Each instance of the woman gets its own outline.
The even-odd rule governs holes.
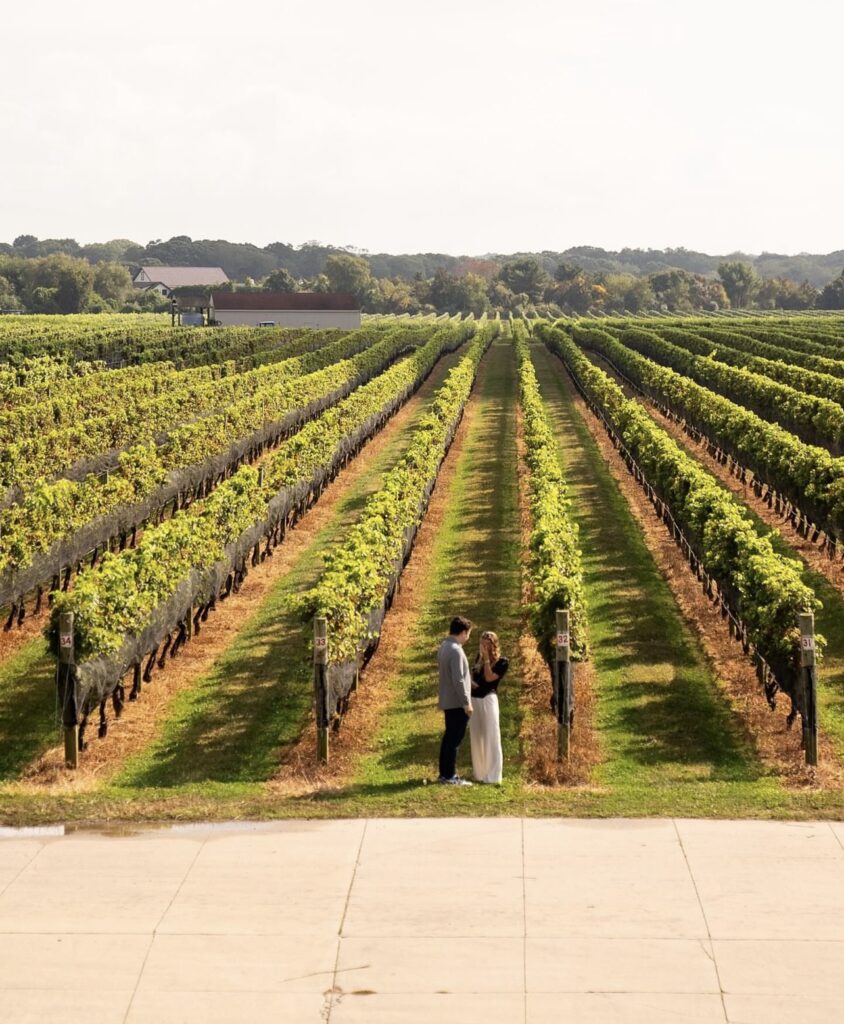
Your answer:
[[[503,759],[500,732],[497,687],[508,669],[509,661],[501,656],[498,636],[494,632],[486,631],[481,636],[479,654],[473,666],[472,679],[472,698],[473,712],[469,725],[473,773],[476,780],[481,783],[498,784],[502,781]]]

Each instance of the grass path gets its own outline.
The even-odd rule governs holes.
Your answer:
[[[43,636],[36,636],[0,664],[0,781],[15,778],[29,762],[58,738],[55,678],[55,662],[49,653],[47,641]]]
[[[533,357],[543,397],[560,442],[560,453],[571,491],[573,514],[580,528],[597,694],[596,723],[605,758],[594,774],[596,783],[620,787],[671,786],[705,783],[749,782],[760,778],[763,770],[739,730],[697,641],[682,618],[670,590],[643,539],[641,531],[574,404],[560,364],[544,347],[536,346]]]
[[[516,646],[520,620],[520,564],[515,439],[515,355],[508,339],[494,343],[482,367],[467,414],[467,426],[450,480],[435,491],[433,501],[445,509],[441,521],[422,525],[434,534],[431,543],[420,542],[413,558],[424,557],[424,565],[414,567],[425,575],[413,624],[396,658],[396,671],[390,679],[390,702],[382,714],[372,753],[363,757],[343,797],[368,797],[376,814],[380,805],[400,806],[411,813],[438,813],[438,807],[465,805],[466,811],[504,804],[521,791],[519,740],[520,712],[517,694],[520,683],[520,668]],[[442,714],[436,708],[436,651],[453,614],[466,614],[477,626],[466,650],[471,660],[475,656],[480,632],[487,628],[497,631],[511,666],[501,691],[501,722],[506,778],[501,788],[475,786],[472,790],[456,791],[450,787],[422,786],[422,780],[436,778],[436,763],[442,731]],[[471,776],[468,734],[461,748],[457,770]]]
[[[406,406],[400,422],[392,420],[378,436],[376,456],[372,446],[365,448],[355,462],[362,468],[351,486],[343,487],[326,521],[240,630],[210,670],[175,697],[159,736],[118,772],[112,782],[117,786],[166,787],[207,782],[254,782],[270,778],[277,770],[281,750],[297,739],[310,712],[312,697],[312,668],[307,644],[308,630],[286,606],[289,599],[313,586],[322,570],[322,553],[338,540],[403,451],[418,420],[428,406],[438,385],[460,356],[454,355],[442,359],[418,394]]]

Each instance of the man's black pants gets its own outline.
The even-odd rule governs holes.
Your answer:
[[[458,749],[465,735],[468,722],[468,717],[463,707],[444,710],[445,724],[445,730],[441,744],[439,762],[439,773],[441,778],[452,778],[456,773],[456,762]]]

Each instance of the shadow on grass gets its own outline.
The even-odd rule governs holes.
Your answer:
[[[48,652],[46,640],[38,636],[28,643],[0,666],[0,779],[7,780],[17,777],[33,759],[61,740],[56,715],[55,663]]]
[[[579,526],[592,638],[592,651],[598,677],[599,712],[610,759],[628,763],[631,770],[694,765],[705,767],[711,780],[752,780],[761,776],[762,768],[743,732],[743,728],[718,691],[702,653],[686,627],[669,588],[647,548],[638,525],[612,477],[602,455],[572,403],[559,362],[539,346],[534,351],[534,360],[544,399],[560,441],[560,449],[572,500],[572,514]]]
[[[427,788],[420,780],[393,780],[380,783],[355,783],[335,789],[324,789],[299,796],[290,797],[291,803],[318,803],[322,804],[343,802],[360,798],[388,798]]]
[[[312,671],[307,655],[305,628],[280,606],[280,596],[277,592],[268,608],[262,609],[259,619],[228,649],[202,681],[176,702],[162,738],[121,775],[117,784],[156,787],[172,787],[200,781],[241,782],[265,779],[276,770],[279,747],[296,739],[310,711]]]

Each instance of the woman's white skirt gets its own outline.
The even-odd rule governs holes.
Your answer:
[[[472,764],[474,777],[479,782],[496,784],[501,782],[503,770],[503,756],[500,733],[499,716],[499,703],[497,694],[492,693],[483,698],[476,698],[473,702],[473,711],[469,723]]]

